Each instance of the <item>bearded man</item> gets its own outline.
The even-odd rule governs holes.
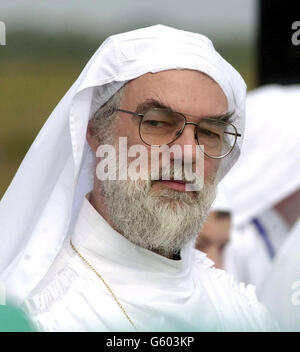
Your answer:
[[[54,111],[38,136],[1,203],[1,224],[2,232],[1,261],[2,278],[10,295],[21,301],[41,331],[255,331],[276,330],[276,326],[266,310],[256,299],[253,287],[238,285],[225,272],[215,269],[205,254],[194,249],[194,242],[215,197],[215,186],[236,161],[240,152],[244,121],[245,85],[243,79],[215,50],[210,40],[203,36],[159,25],[109,37],[92,58],[78,79]],[[111,156],[106,159],[102,147],[108,145],[117,151],[116,179],[105,176],[99,165],[106,160],[108,169],[116,159]],[[160,154],[158,170],[153,170],[153,151],[160,146],[176,147],[170,155],[170,167],[164,165]],[[137,166],[141,176],[136,178],[123,177],[133,159],[131,147],[142,146],[139,150],[142,163]],[[126,138],[125,158],[121,146],[122,138]],[[202,168],[197,167],[199,152],[202,156]],[[187,160],[190,167],[182,169],[182,164]],[[163,177],[170,172],[170,178]]]

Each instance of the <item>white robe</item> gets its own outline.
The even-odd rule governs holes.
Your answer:
[[[171,260],[133,244],[109,226],[85,197],[72,238],[73,244],[88,261],[103,277],[120,301],[138,331],[277,331],[277,326],[263,305],[257,301],[253,286],[246,287],[242,284],[237,285],[230,275],[221,270],[213,268],[213,262],[207,258],[205,254],[192,248],[191,243],[182,250],[180,260]],[[90,268],[75,253],[67,240],[47,274],[26,300],[24,304],[39,330],[44,331],[135,331],[102,282]]]

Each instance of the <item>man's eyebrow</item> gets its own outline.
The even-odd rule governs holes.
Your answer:
[[[167,109],[171,111],[175,112],[171,107],[155,99],[147,99],[138,105],[136,109],[136,112],[141,113],[145,112],[149,109],[154,108],[158,108]]]
[[[199,116],[196,116],[183,113],[185,112],[180,112],[176,111],[170,107],[170,106],[159,101],[155,99],[147,99],[141,103],[137,106],[136,111],[138,113],[143,113],[152,108],[159,108],[166,109],[170,111],[179,113],[183,115],[191,116],[200,118]],[[231,118],[234,114],[234,111],[230,112],[227,112],[223,114],[211,115],[209,115],[201,117],[201,120],[203,119],[206,120],[218,121],[222,122],[229,123],[231,122]]]
[[[231,117],[233,116],[235,112],[233,110],[232,112],[228,112],[223,114],[213,115],[205,116],[202,118],[206,120],[219,121],[217,122],[231,123],[232,121]]]

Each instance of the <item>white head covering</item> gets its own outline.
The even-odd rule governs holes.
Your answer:
[[[270,85],[254,90],[248,94],[246,103],[247,119],[242,153],[239,160],[222,182],[226,187],[231,197],[234,215],[234,221],[237,226],[244,224],[287,197],[300,187],[300,116],[299,112],[300,86],[288,86]]]
[[[244,105],[246,86],[239,73],[216,52],[210,40],[204,36],[159,25],[137,30],[109,37],[100,47],[90,60],[79,77],[63,98],[50,116],[31,147],[0,204],[0,223],[1,235],[0,258],[0,271],[10,293],[16,296],[23,297],[27,296],[45,274],[60,249],[65,238],[72,231],[83,196],[92,189],[92,176],[90,170],[89,160],[91,153],[86,142],[86,130],[88,122],[94,112],[128,81],[150,72],[157,72],[170,69],[192,69],[204,72],[219,84],[227,98],[230,112],[234,110],[235,124],[239,132],[243,134],[244,124]],[[222,176],[229,170],[239,156],[241,144],[240,138],[236,148],[227,158],[223,159],[221,172]]]

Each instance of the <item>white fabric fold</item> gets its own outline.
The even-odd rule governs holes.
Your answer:
[[[222,181],[218,184],[218,188],[217,195],[214,201],[211,206],[210,211],[221,211],[230,213],[232,212],[232,208],[228,191]]]

